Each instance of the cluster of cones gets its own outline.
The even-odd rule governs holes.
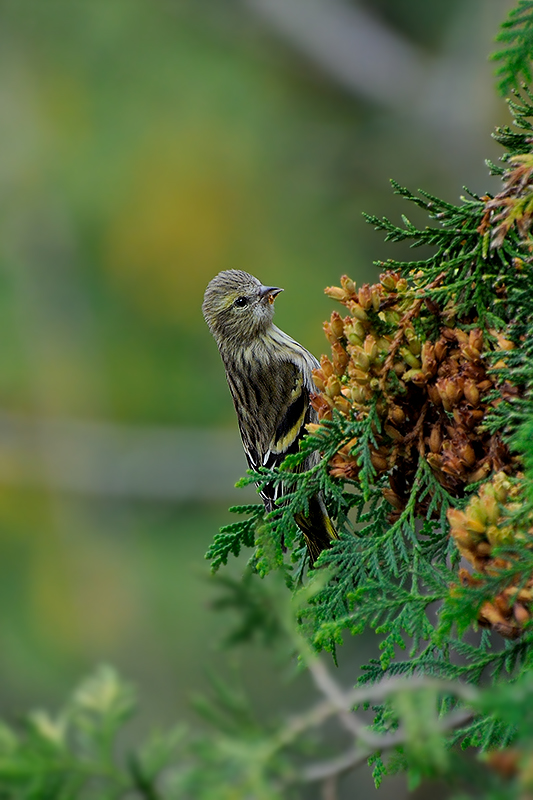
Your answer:
[[[484,423],[487,413],[501,401],[518,395],[518,388],[499,377],[514,343],[497,330],[482,331],[473,319],[459,318],[450,299],[441,307],[418,286],[416,274],[408,281],[392,270],[381,274],[379,284],[358,287],[345,275],[340,286],[327,288],[325,293],[346,307],[346,316],[334,311],[323,327],[331,348],[331,356],[322,356],[320,369],[313,371],[317,392],[311,400],[320,420],[332,419],[334,410],[350,419],[365,419],[373,406],[375,420],[370,457],[377,479],[386,474],[389,485],[382,492],[392,507],[390,517],[393,521],[406,506],[420,459],[425,459],[436,480],[454,497],[463,497],[466,485],[486,480],[463,511],[452,509],[448,515],[452,535],[460,552],[476,573],[474,578],[467,569],[460,569],[462,585],[479,585],[486,576],[496,576],[510,563],[495,554],[495,546],[516,542],[516,536],[533,536],[533,528],[518,535],[508,516],[516,508],[520,483],[509,479],[520,467],[497,432],[492,434]],[[478,621],[509,638],[518,637],[533,613],[533,577],[521,576],[514,583],[509,580],[496,596],[482,604]],[[330,474],[343,480],[356,480],[362,467],[353,451],[357,442],[354,438],[343,445],[330,461]],[[417,507],[416,513],[425,515],[432,498],[428,495]]]
[[[482,423],[489,408],[499,401],[516,393],[516,387],[497,381],[491,368],[504,366],[507,352],[516,346],[496,330],[485,336],[475,325],[475,320],[458,320],[450,301],[441,308],[417,289],[417,275],[410,282],[391,270],[381,275],[379,284],[359,287],[345,275],[341,280],[341,287],[326,288],[326,294],[341,303],[349,313],[343,317],[335,310],[323,327],[331,346],[331,357],[322,356],[320,369],[315,370],[314,379],[318,392],[311,401],[321,420],[331,418],[334,409],[349,418],[364,418],[373,403],[379,421],[373,432],[376,444],[370,454],[376,477],[388,473],[389,487],[384,490],[385,497],[398,513],[406,506],[419,458],[425,458],[438,482],[453,496],[461,496],[465,485],[484,479],[492,472],[512,471],[512,458],[500,435],[486,430]],[[352,453],[355,441],[346,443],[330,462],[331,475],[345,480],[356,479],[361,466]],[[490,364],[484,354],[488,351],[500,351]]]
[[[475,578],[464,567],[459,573],[462,585],[481,586],[485,576],[497,576],[512,566],[511,555],[496,555],[495,547],[532,541],[533,520],[527,520],[517,527],[509,518],[519,512],[522,504],[520,497],[522,488],[519,480],[512,481],[502,472],[498,472],[491,480],[480,487],[478,494],[474,495],[464,510],[450,509],[448,515],[452,536],[461,554],[477,573]],[[521,634],[523,627],[531,618],[533,607],[533,575],[528,576],[521,573],[505,583],[496,596],[484,602],[479,610],[478,621],[482,626],[491,627],[506,638],[517,638]]]

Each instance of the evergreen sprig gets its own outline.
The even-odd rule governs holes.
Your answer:
[[[355,636],[372,629],[379,638],[380,656],[363,666],[359,686],[380,685],[384,680],[422,676],[441,681],[489,682],[493,691],[528,680],[532,657],[533,634],[526,612],[508,624],[508,634],[517,637],[499,647],[496,632],[479,632],[477,644],[465,638],[492,603],[509,589],[526,597],[533,580],[533,545],[527,532],[533,518],[533,448],[531,444],[533,371],[533,241],[530,237],[529,195],[533,180],[528,159],[532,149],[533,98],[526,92],[509,105],[515,116],[515,129],[499,129],[495,137],[507,149],[499,168],[505,186],[498,196],[467,194],[457,206],[424,192],[413,193],[393,182],[394,192],[426,212],[433,225],[420,229],[403,216],[403,226],[370,215],[366,218],[392,242],[410,241],[412,246],[430,245],[434,252],[424,260],[376,262],[385,271],[384,286],[393,292],[390,274],[405,283],[383,308],[404,308],[396,316],[377,314],[378,305],[366,305],[366,327],[389,339],[391,351],[400,347],[406,324],[419,342],[435,342],[446,327],[459,331],[459,341],[484,341],[482,357],[493,387],[483,400],[485,411],[481,428],[513,453],[507,472],[517,474],[513,513],[505,509],[505,529],[524,530],[523,537],[488,549],[497,568],[465,577],[460,570],[460,552],[449,533],[448,512],[454,509],[468,515],[490,474],[484,473],[459,489],[439,479],[421,439],[413,451],[409,475],[394,477],[408,482],[398,508],[388,487],[395,466],[385,469],[376,454],[392,432],[383,421],[383,397],[404,390],[398,377],[374,379],[372,392],[362,412],[326,414],[321,426],[303,441],[301,454],[289,457],[279,470],[263,469],[246,477],[247,483],[283,485],[284,502],[262,522],[256,506],[248,528],[234,529],[240,544],[250,544],[254,525],[256,549],[249,568],[263,576],[280,569],[287,585],[295,591],[305,578],[305,555],[294,518],[317,492],[322,492],[341,536],[317,561],[314,573],[323,579],[298,615],[302,634],[315,650],[325,649],[335,656],[346,632]],[[447,747],[503,748],[520,738],[517,726],[485,707],[448,737]],[[374,733],[389,729],[411,713],[387,701],[375,706]],[[375,752],[372,758],[376,780],[402,762],[415,776],[421,757],[410,747],[410,753],[386,762]],[[330,467],[341,450],[352,461],[356,477],[348,479]],[[292,471],[312,449],[319,449],[323,460],[307,473]],[[444,708],[453,708],[453,691],[439,695]],[[520,19],[524,36],[530,22],[527,13],[522,2]],[[431,762],[433,771],[445,768],[437,757]],[[221,549],[215,567],[232,551]],[[458,423],[450,411],[447,424],[451,428]],[[249,611],[242,631],[251,632]]]
[[[529,0],[518,0],[517,6],[510,11],[507,19],[502,23],[501,28],[496,40],[505,46],[492,55],[493,60],[504,62],[498,68],[496,73],[499,78],[498,88],[503,95],[513,88],[517,88],[521,80],[529,82],[531,75],[531,62],[533,58],[533,2]]]
[[[382,283],[356,291],[349,279],[332,292],[364,326],[349,320],[336,344],[359,358],[351,373],[337,369],[333,391],[314,397],[321,421],[280,468],[250,472],[241,484],[283,486],[283,501],[265,518],[262,503],[232,507],[240,519],[220,529],[207,553],[214,573],[245,548],[252,551],[243,579],[219,573],[214,577],[220,593],[212,605],[237,619],[223,642],[228,647],[258,639],[287,661],[296,655],[320,696],[316,704],[296,715],[259,724],[238,677],[230,683],[213,674],[210,695],[194,701],[206,724],[200,733],[183,726],[154,734],[139,746],[125,745],[122,732],[136,710],[136,692],[112,669],[104,666],[84,681],[57,714],[36,710],[17,724],[0,721],[0,797],[6,800],[127,800],[277,800],[319,781],[331,797],[338,777],[368,760],[377,786],[386,775],[405,770],[412,790],[426,777],[447,779],[457,799],[522,800],[533,793],[533,297],[533,93],[525,87],[509,103],[515,126],[498,129],[494,137],[507,151],[491,171],[503,180],[497,196],[466,194],[456,206],[421,190],[417,194],[393,182],[394,192],[426,213],[432,225],[418,228],[404,215],[402,225],[370,215],[366,219],[390,241],[434,248],[427,259],[379,262]],[[533,0],[519,0],[499,34],[500,89],[507,90],[530,78],[533,52]],[[307,571],[306,550],[294,519],[320,491],[339,532],[339,538]],[[345,635],[376,635],[380,657],[370,658],[347,690],[338,683],[322,649],[337,657]],[[326,748],[316,732],[336,721],[350,741],[341,755]],[[471,382],[467,401],[460,409],[447,382],[450,375],[436,369],[445,360],[448,368]],[[303,460],[318,449],[323,459],[308,472],[298,472]],[[439,428],[432,441],[429,425]]]

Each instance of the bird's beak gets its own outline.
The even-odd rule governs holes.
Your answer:
[[[279,293],[283,291],[283,289],[278,287],[266,286],[261,286],[259,291],[259,295],[261,299],[268,297],[268,301],[271,305],[273,303],[275,298]]]

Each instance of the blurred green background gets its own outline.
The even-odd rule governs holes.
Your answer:
[[[246,468],[219,356],[199,311],[205,286],[220,269],[240,268],[286,290],[277,302],[277,323],[318,355],[326,348],[320,325],[332,309],[322,290],[346,272],[358,280],[376,280],[375,259],[406,256],[408,250],[388,245],[363,221],[361,212],[423,220],[390,192],[389,177],[456,202],[464,184],[481,193],[494,188],[483,159],[499,157],[490,130],[508,119],[505,106],[493,91],[492,41],[511,2],[496,0],[165,0],[0,0],[0,714],[11,717],[33,705],[56,705],[76,681],[101,661],[110,661],[141,688],[144,724],[170,724],[180,717],[193,718],[189,697],[207,686],[206,672],[223,663],[217,646],[224,623],[208,608],[213,592],[203,555],[217,527],[229,520],[228,505],[254,496],[232,486]],[[303,683],[296,690],[252,649],[244,657],[243,678],[260,710],[302,707],[312,691]],[[351,684],[371,642],[350,645],[341,667],[341,678]],[[370,779],[363,776],[345,786],[346,797],[371,795]],[[382,796],[404,797],[402,781],[384,787]]]

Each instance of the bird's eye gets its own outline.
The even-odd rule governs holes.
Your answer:
[[[237,298],[234,302],[234,306],[241,308],[245,306],[249,303],[249,299],[246,296],[242,296]]]

